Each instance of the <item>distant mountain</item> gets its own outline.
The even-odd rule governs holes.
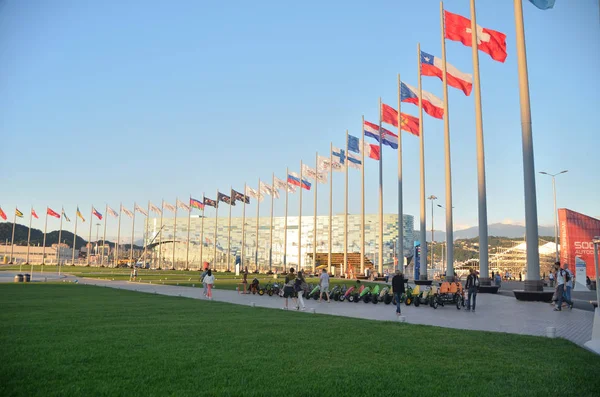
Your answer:
[[[496,223],[488,225],[488,235],[492,236],[514,238],[525,237],[525,227],[520,225],[499,223]],[[479,236],[479,229],[477,225],[466,229],[454,231],[454,239],[467,239],[474,238]],[[546,226],[538,226],[538,232],[539,236],[554,236],[554,228]],[[445,240],[445,232],[437,230],[434,230],[434,236],[436,241],[441,241]],[[431,231],[427,231],[427,241],[431,241]],[[418,231],[415,231],[415,236],[418,236]]]

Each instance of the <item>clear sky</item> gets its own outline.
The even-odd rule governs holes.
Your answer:
[[[285,179],[285,168],[298,172],[300,159],[314,165],[315,151],[328,155],[330,142],[343,147],[345,130],[359,136],[361,115],[377,123],[378,98],[396,107],[396,77],[399,72],[405,82],[417,86],[417,41],[424,51],[441,57],[439,6],[438,1],[239,1],[217,2],[182,0],[177,1],[0,0],[0,134],[3,149],[0,159],[1,205],[11,221],[15,204],[27,215],[32,204],[40,216],[47,205],[59,212],[62,205],[73,220],[77,204],[88,220],[92,203],[104,214],[106,203],[117,211],[121,200],[130,210],[135,200],[146,208],[147,203],[206,196],[215,198],[217,188],[227,193],[230,186],[241,191],[245,182],[256,188],[259,178],[270,181],[272,172]],[[542,11],[524,0],[536,171],[570,172],[557,178],[558,205],[599,217],[600,192],[598,118],[600,106],[600,26],[597,0],[557,1],[554,10]],[[478,25],[507,33],[508,57],[503,65],[480,51],[489,222],[524,222],[522,155],[513,1],[477,1]],[[449,88],[455,225],[457,229],[477,225],[477,178],[473,97]],[[424,115],[426,171],[426,194],[444,198],[443,122]],[[417,229],[419,213],[419,140],[404,132],[404,213],[414,215]],[[384,151],[384,211],[397,212],[397,152],[386,147]],[[536,175],[539,224],[552,224],[552,185],[549,177]],[[378,212],[378,166],[370,159],[366,168],[366,213]],[[465,72],[472,73],[471,49],[457,42],[447,41],[448,62]],[[350,169],[350,212],[360,213],[360,172]],[[334,213],[343,212],[343,173],[334,173]],[[449,0],[445,9],[469,17],[469,1]],[[438,78],[423,77],[423,88],[442,98],[442,86]],[[318,212],[324,216],[328,210],[328,185],[319,185]],[[305,196],[303,214],[313,214],[312,192]],[[290,215],[298,215],[297,194],[290,197]],[[436,229],[443,229],[443,210],[436,208]],[[416,105],[403,104],[403,112],[418,116]],[[116,219],[109,219],[109,236],[116,235]],[[275,215],[283,215],[283,199],[275,205]],[[268,216],[268,204],[261,205],[261,215]],[[58,229],[58,220],[51,220],[49,229]],[[43,216],[33,226],[43,228]],[[427,223],[430,228],[430,207],[428,202]],[[124,231],[132,225],[125,217]],[[241,205],[232,214],[241,216]],[[254,204],[247,210],[254,216]]]

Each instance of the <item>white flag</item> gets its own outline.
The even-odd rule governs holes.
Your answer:
[[[259,193],[259,192],[248,186],[246,186],[246,190],[245,192],[246,196],[248,196],[256,199],[260,202],[264,199],[263,195]]]
[[[186,204],[178,199],[176,201],[176,206],[186,211],[190,211],[190,207]]]
[[[118,217],[118,215],[111,207],[107,207],[107,213],[112,216],[116,218]]]
[[[331,158],[325,157],[319,155],[318,158],[318,167],[319,172],[329,172],[331,166],[333,166],[333,171],[344,171],[345,169],[342,164],[338,161],[336,161],[336,158],[333,158],[333,163]]]
[[[286,188],[289,193],[293,193],[297,192],[295,186],[290,184],[286,181],[284,181],[276,177],[274,178],[274,182],[275,180],[274,186],[277,190],[281,189],[285,190]]]
[[[260,187],[259,188],[261,193],[274,196],[275,198],[279,198],[279,192],[271,186],[261,181],[260,183]]]
[[[121,211],[123,212],[131,218],[133,218],[133,216],[134,216],[132,212],[128,210],[124,207],[121,204]]]
[[[302,164],[302,171],[303,177],[312,178],[310,179],[315,179],[320,183],[327,183],[327,174],[322,172],[318,172],[313,168],[305,164]]]
[[[163,202],[163,209],[166,209],[172,212],[176,212],[176,207],[166,202]]]
[[[155,212],[156,213],[160,215],[162,214],[162,210],[158,208],[158,207],[151,203],[150,204],[150,210]]]
[[[135,205],[135,206],[134,210],[137,211],[146,216],[148,216],[148,215],[147,211],[146,211],[140,207],[136,204]]]

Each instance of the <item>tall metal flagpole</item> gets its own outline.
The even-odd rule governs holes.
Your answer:
[[[230,185],[230,202],[229,207],[228,228],[228,234],[227,255],[227,270],[229,273],[230,269],[230,259],[231,231],[231,209],[234,198],[232,192],[232,188]]]
[[[187,237],[186,258],[186,270],[189,270],[189,257],[190,237],[191,216],[192,207],[191,204],[191,195],[190,195],[188,203],[189,207],[188,214]]]
[[[104,224],[103,233],[103,240],[102,249],[101,262],[101,266],[104,266],[104,258],[106,250],[105,251],[106,239],[106,230],[108,214],[108,206],[106,203],[105,210]],[[76,224],[77,222],[77,213],[75,217],[76,219]]]
[[[365,264],[365,200],[365,183],[364,152],[361,158],[362,163],[361,170],[361,255],[360,270],[361,274],[364,274]],[[364,142],[364,114],[362,117],[362,122],[361,126],[363,142]],[[348,166],[348,161],[346,161],[346,169]],[[346,186],[347,184],[347,173],[346,175]],[[347,194],[347,188],[346,190],[346,196]]]
[[[333,161],[333,153],[332,155],[333,149],[332,142],[330,142],[330,152],[329,173],[330,178],[329,201],[329,218],[328,227],[329,225],[328,232],[328,268],[331,269],[332,261],[332,202],[333,194],[332,196],[333,181],[332,174],[333,165],[332,167]],[[340,267],[340,274],[342,273],[342,269]]]
[[[272,185],[273,191],[271,195],[271,203],[270,224],[270,233],[269,254],[269,271],[272,271],[272,256],[273,248],[272,250],[273,240],[273,213],[274,201],[275,185],[275,181],[274,172],[272,175]]]
[[[160,226],[159,230],[159,234],[158,257],[159,255],[158,261],[159,265],[159,269],[162,269],[162,234],[163,224],[164,204],[164,199],[162,199],[161,202]]]
[[[396,256],[398,261],[398,265],[397,270],[404,271],[404,237],[403,214],[403,172],[402,149],[402,127],[401,104],[401,81],[400,74],[398,74],[398,99],[398,150],[397,154],[398,166],[398,222],[397,220],[398,228],[398,247]]]
[[[317,235],[317,198],[318,176],[318,151],[315,158],[315,173],[314,196],[314,208],[313,231],[313,273],[315,273],[316,269]]]
[[[285,208],[284,231],[284,236],[283,259],[283,263],[284,271],[288,271],[286,270],[287,260],[287,240],[288,218],[288,202],[289,186],[288,179],[289,171],[287,167],[286,168],[286,187]]]
[[[32,220],[33,214],[33,207],[31,207],[30,215],[30,219],[28,232],[27,251],[26,259],[26,263],[29,264],[30,243],[31,229]]]
[[[120,233],[121,227],[120,229],[121,224],[122,212],[122,203],[120,203],[119,211],[118,224],[118,229],[117,240],[115,246],[115,250],[114,267],[117,267],[120,253]],[[91,218],[90,221],[91,223]],[[159,266],[160,268],[160,263]]]
[[[173,228],[173,232],[172,261],[172,268],[175,269],[175,261],[176,241],[176,225],[177,221],[178,199],[176,196],[175,208],[174,215]]]
[[[262,197],[262,193],[260,187],[260,179],[259,177],[258,184],[258,191],[257,206],[256,227],[256,235],[255,256],[255,270],[258,271],[258,260],[259,238],[259,230],[260,198]]]
[[[380,276],[383,272],[383,205],[383,159],[382,152],[383,154],[382,146],[383,136],[381,126],[382,125],[381,108],[382,102],[380,96],[379,101],[379,136],[380,134],[379,145],[380,156],[379,163],[379,243],[378,272]],[[364,167],[364,146],[361,150],[363,154],[362,167]],[[364,144],[364,138],[363,140],[363,146]]]
[[[442,59],[443,88],[444,94],[444,130],[445,152],[445,179],[446,187],[445,191],[446,231],[446,281],[454,281],[453,256],[453,216],[452,193],[451,155],[450,144],[449,109],[447,78],[446,47],[445,46],[445,26],[443,2],[440,2],[440,23],[441,27]]]
[[[345,160],[346,164],[345,183],[345,192],[344,227],[344,259],[343,270],[345,274],[348,264],[348,235],[347,237],[348,231],[348,170],[349,166],[348,155],[348,138],[349,134],[347,129],[346,132],[346,143]],[[364,235],[364,229],[362,229],[363,233]]]
[[[427,250],[426,233],[425,182],[425,171],[424,148],[424,138],[423,117],[422,100],[421,73],[420,50],[420,42],[417,46],[418,74],[418,93],[420,141],[420,239],[420,248],[421,252],[420,259],[420,280],[427,280]]]
[[[247,188],[247,184],[245,182],[243,191],[244,197],[243,205],[242,224],[242,243],[241,250],[240,263],[241,269],[239,270],[244,270],[245,268],[245,222],[246,202],[247,196],[246,192]]]
[[[58,269],[59,276],[60,274],[60,245],[62,237],[62,223],[64,216],[64,208],[65,207],[61,208],[61,217],[60,221],[59,232],[57,250],[57,266],[59,270]]]
[[[43,245],[42,266],[43,265],[45,264],[45,257],[46,241],[47,229],[48,211],[48,207],[47,207],[44,230]]]
[[[149,224],[151,211],[150,206],[150,201],[148,201],[148,206],[146,220],[145,236],[144,243],[144,255],[143,253],[144,261],[144,265],[148,262],[147,257],[148,252],[147,251],[147,247],[151,239],[149,237]],[[189,224],[188,226],[188,231],[189,229]]]
[[[73,238],[72,257],[72,265],[75,265],[75,257],[76,243],[77,233],[78,217],[79,219],[78,214],[76,214],[75,219],[74,233]]]
[[[133,263],[133,252],[134,240],[135,222],[136,208],[136,204],[134,201],[134,207],[132,223],[131,245],[130,256],[130,264],[135,267],[135,263]]]
[[[16,218],[17,208],[15,207],[14,215],[12,232],[11,243],[11,248],[10,263],[14,262],[13,261],[14,255],[14,238],[16,222]],[[62,216],[61,218],[61,224],[62,222]],[[59,238],[59,244],[60,242],[60,237]],[[59,234],[60,235],[60,231]]]
[[[527,255],[527,271],[525,283],[525,291],[543,291],[543,282],[540,278],[538,238],[538,225],[536,196],[535,173],[531,118],[527,64],[523,17],[522,0],[514,0],[518,67],[519,77],[519,87],[521,112],[522,139],[524,174],[525,212],[526,221]],[[597,244],[596,247],[595,245],[597,259]]]
[[[213,270],[216,270],[217,254],[217,244],[218,228],[217,226],[218,222],[218,218],[219,196],[219,192],[217,188],[216,200],[215,217],[214,242],[213,259]]]
[[[301,269],[302,257],[301,251],[302,235],[302,194],[303,186],[302,188],[303,183],[302,160],[300,162],[300,183],[299,206],[298,229],[298,267],[297,271]]]
[[[201,224],[200,245],[200,268],[202,269],[204,264],[203,263],[203,254],[204,238],[203,234],[204,228],[205,208],[205,203],[204,205],[205,199],[205,195],[203,191],[202,198],[202,205]]]
[[[91,239],[92,233],[92,229],[93,221],[92,223],[94,206],[92,205],[90,216],[90,225],[88,238],[88,242],[89,248],[87,254],[87,265],[90,266],[91,260],[92,246]],[[62,222],[62,217],[61,220]]]
[[[484,146],[480,82],[477,32],[475,5],[475,0],[470,0],[472,40],[471,42],[473,63],[474,91],[476,118],[476,135],[477,157],[478,185],[478,207],[479,241],[479,267],[481,284],[486,285],[490,285],[488,261],[488,233],[487,210]],[[446,208],[447,211],[452,208]],[[537,229],[535,233],[537,236]]]

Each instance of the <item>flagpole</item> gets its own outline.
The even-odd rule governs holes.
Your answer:
[[[231,186],[230,187],[230,201],[229,208],[228,229],[228,235],[227,256],[227,270],[229,273],[230,269],[230,261],[231,235],[231,210],[232,204],[234,199],[231,191],[233,190]]]
[[[259,177],[258,184],[258,191],[257,206],[256,227],[256,234],[255,255],[255,270],[258,271],[258,259],[259,239],[259,215],[260,203],[260,199],[262,196],[262,194],[260,186],[260,179]]]
[[[132,264],[132,266],[135,266],[135,263],[133,261],[133,250],[134,240],[135,222],[136,208],[136,204],[134,201],[134,207],[132,223],[132,232],[131,243],[130,260],[130,264]]]
[[[272,272],[272,261],[273,247],[272,249],[273,243],[273,216],[274,206],[275,184],[275,180],[274,173],[272,173],[272,186],[273,190],[271,196],[271,204],[270,225],[270,233],[269,254],[269,271]]]
[[[178,199],[176,196],[175,208],[174,215],[173,234],[172,263],[172,269],[175,270],[175,259],[176,239],[176,224],[178,205]]]
[[[150,199],[148,202],[148,206],[146,218],[145,239],[143,240],[144,242],[144,255],[143,253],[144,261],[144,266],[148,262],[147,257],[148,252],[147,251],[147,247],[150,240],[149,237],[149,217],[151,209],[150,208]],[[188,229],[189,231],[189,226]]]
[[[204,229],[205,201],[205,194],[203,191],[202,195],[203,195],[202,203],[201,226],[200,247],[200,269],[203,269],[203,254],[204,238],[203,233]]]
[[[64,207],[62,207],[61,210],[61,216],[60,221],[59,232],[57,250],[57,263],[58,273],[60,276],[60,246],[62,235],[62,226],[64,215]]]
[[[121,201],[120,206],[118,221],[118,232],[117,239],[115,247],[115,254],[114,263],[115,261],[114,267],[118,266],[119,255],[120,251],[120,232],[121,228],[120,227],[121,223],[122,211],[122,203]],[[91,218],[90,221],[91,223]]]
[[[401,81],[400,74],[398,74],[398,142],[398,151],[397,155],[398,163],[398,222],[397,220],[398,228],[398,246],[397,255],[398,265],[397,270],[404,271],[404,237],[403,214],[403,171],[402,148],[402,135],[401,96]]]
[[[453,256],[453,212],[452,195],[451,162],[450,137],[449,116],[449,102],[448,95],[446,54],[445,37],[445,27],[443,2],[440,2],[440,21],[441,31],[442,65],[444,100],[444,130],[445,152],[445,177],[446,187],[445,191],[446,231],[446,281],[454,281]]]
[[[383,152],[382,147],[383,135],[381,129],[382,121],[381,112],[381,108],[382,102],[380,96],[379,101],[379,146],[380,155],[379,164],[379,257],[378,272],[380,276],[383,272],[383,159]],[[364,140],[363,138],[362,158],[362,165],[364,169]]]
[[[285,209],[284,232],[283,263],[284,271],[286,271],[287,259],[287,240],[288,220],[288,197],[289,191],[288,193],[289,187],[288,177],[289,175],[289,170],[286,166],[286,186]]]
[[[522,5],[522,0],[514,0],[515,16],[518,70],[519,74],[519,87],[521,114],[522,140],[524,179],[526,230],[526,241],[535,243],[527,244],[527,271],[524,290],[531,291],[538,291],[543,290],[543,283],[540,279],[538,236],[538,224],[536,198],[535,171],[532,131],[526,51]],[[482,273],[485,277],[488,273]]]
[[[46,241],[47,229],[48,211],[48,206],[47,208],[45,220],[44,232],[43,243],[43,247],[42,266],[45,264],[45,257]],[[43,271],[43,267],[42,267],[42,271]]]
[[[105,249],[106,241],[106,229],[108,214],[108,206],[106,203],[105,210],[103,237],[102,251],[101,258],[101,265],[103,268],[104,264]],[[76,213],[76,217],[77,219],[77,215]]]
[[[91,239],[92,227],[93,221],[92,223],[93,216],[93,212],[94,208],[92,204],[90,216],[90,225],[88,239],[88,243],[90,247],[88,248],[87,255],[87,265],[90,266],[91,260],[91,254],[92,248]]]
[[[362,160],[361,175],[361,261],[360,270],[361,274],[364,274],[365,264],[365,184],[364,153],[362,153],[361,162]],[[362,122],[361,126],[363,143],[364,141],[364,114],[362,117]],[[346,162],[346,167],[348,166],[348,162]]]
[[[477,168],[478,180],[478,201],[479,235],[479,266],[481,285],[490,285],[488,262],[488,234],[487,211],[486,185],[485,170],[484,144],[482,114],[479,66],[476,16],[474,0],[470,0],[472,40],[471,40],[473,64],[474,90],[476,121]]]
[[[247,184],[245,182],[244,187],[244,192],[243,190],[244,197],[243,204],[242,225],[242,243],[240,259],[240,264],[241,268],[240,270],[244,271],[245,261],[245,215],[246,209],[247,191],[246,193],[247,188]]]
[[[348,262],[347,238],[348,228],[348,172],[349,164],[348,157],[349,159],[348,152],[348,136],[349,134],[347,129],[346,131],[346,142],[345,161],[346,165],[345,182],[345,192],[344,227],[344,262],[343,266],[344,272],[346,271]]]
[[[315,158],[315,168],[314,201],[314,214],[313,237],[313,274],[316,270],[316,257],[317,247],[316,249],[317,241],[317,190],[319,181],[318,180],[318,173],[319,175],[318,166],[318,151]]]
[[[192,207],[191,204],[191,194],[188,202],[189,206],[188,215],[187,238],[186,259],[186,270],[189,270],[189,257],[190,237],[191,216]]]
[[[332,263],[332,206],[333,198],[332,194],[333,182],[332,174],[333,168],[333,149],[332,142],[330,142],[330,157],[329,170],[330,176],[329,207],[329,211],[328,234],[328,268],[331,269]],[[340,267],[340,277],[342,273],[342,269]]]
[[[76,212],[75,220],[74,233],[73,240],[72,259],[72,265],[75,265],[75,255],[76,243],[77,231],[78,219],[79,217],[77,213]],[[78,205],[77,207],[77,211],[79,211],[78,209]]]
[[[16,220],[17,207],[15,207],[14,215],[12,232],[11,243],[11,252],[10,261],[11,265],[13,263],[14,253],[14,236],[15,232]],[[62,217],[61,220],[62,222]]]
[[[213,261],[213,270],[217,271],[216,270],[217,254],[217,241],[218,231],[217,227],[218,223],[218,217],[219,197],[219,192],[217,188],[216,206],[215,210],[216,210],[215,215],[215,219],[214,240]]]
[[[31,230],[33,207],[31,207],[30,215],[30,219],[28,232],[27,251],[26,259],[26,263],[29,264],[30,245],[30,240]]]
[[[425,175],[424,144],[423,112],[422,105],[422,92],[420,52],[420,43],[417,44],[418,68],[418,93],[420,144],[420,239],[420,275],[419,280],[427,280],[427,251],[426,230],[426,226]]]
[[[302,254],[301,250],[302,236],[301,232],[302,222],[302,194],[303,186],[302,159],[300,162],[300,185],[299,206],[298,229],[298,270],[300,270],[302,261],[301,262]]]

